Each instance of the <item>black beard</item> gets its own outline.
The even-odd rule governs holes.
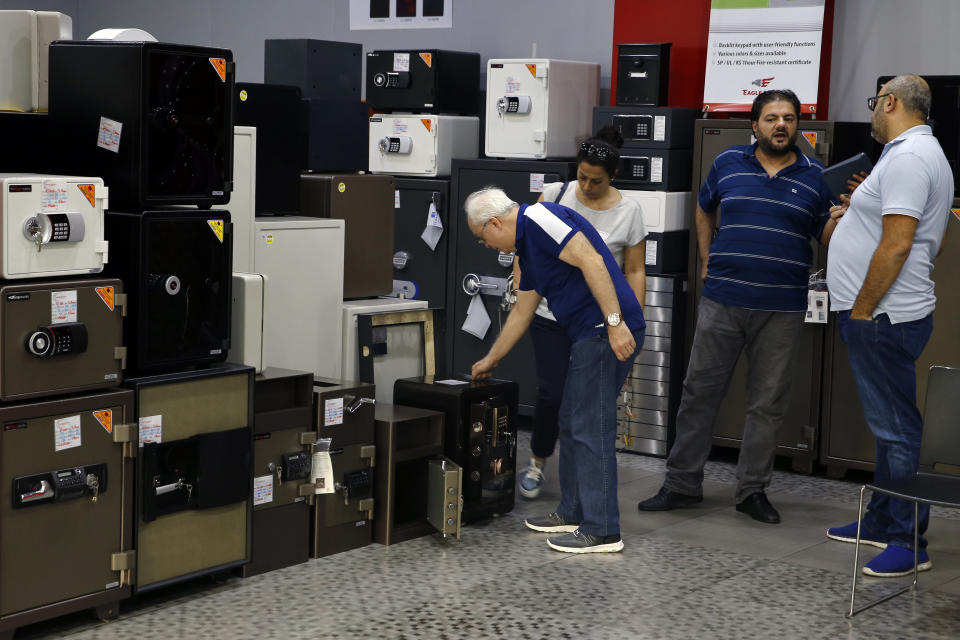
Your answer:
[[[758,138],[758,145],[763,152],[769,156],[774,157],[781,157],[785,156],[791,152],[796,140],[795,135],[793,138],[788,140],[788,144],[781,149],[774,146],[771,139],[763,138]]]

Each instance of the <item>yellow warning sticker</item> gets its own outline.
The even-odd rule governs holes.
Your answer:
[[[429,133],[430,130],[431,132],[432,124],[432,120],[427,118],[422,118],[421,121]]]
[[[814,131],[803,131],[802,134],[807,140],[811,146],[815,148],[817,143],[818,137],[818,132]]]
[[[84,195],[91,206],[95,206],[95,184],[77,184],[78,188]]]
[[[215,219],[206,221],[215,234],[218,239],[220,243],[223,243],[224,229],[224,221],[221,219]]]
[[[266,244],[269,245],[274,243],[274,235],[272,234],[266,234],[265,239]]]
[[[344,193],[346,189],[346,187],[345,183],[341,182],[338,185],[338,190],[340,193]]]
[[[432,54],[429,52],[422,52],[418,55],[424,62],[428,67],[432,67]]]
[[[112,410],[108,409],[104,410],[93,411],[92,414],[108,434],[112,433]]]
[[[226,68],[226,60],[223,58],[208,58],[211,64],[217,73],[220,78],[222,82],[225,82]]]
[[[526,64],[525,66],[527,67],[530,72],[532,76],[536,77],[536,69],[537,65],[535,64]]]
[[[239,97],[242,102],[244,102],[248,99],[248,94],[246,90],[241,90],[239,94]]]
[[[96,287],[96,291],[98,295],[107,307],[112,311],[114,310],[114,287],[110,286],[106,287]]]

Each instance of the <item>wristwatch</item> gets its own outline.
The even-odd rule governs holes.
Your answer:
[[[622,321],[620,313],[614,312],[607,315],[606,320],[607,325],[611,327],[616,327],[620,325]]]

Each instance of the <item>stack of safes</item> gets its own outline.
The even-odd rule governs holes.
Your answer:
[[[111,253],[105,272],[121,279],[127,300],[123,332],[127,353],[125,387],[133,391],[131,424],[114,425],[115,438],[129,438],[136,468],[132,505],[133,553],[113,560],[139,592],[244,564],[250,560],[253,369],[224,363],[230,344],[232,226],[229,211],[209,209],[230,200],[233,161],[232,102],[234,64],[229,50],[154,42],[66,41],[50,45],[50,116],[60,164],[66,174],[83,170],[102,177],[109,190],[110,208],[104,219]]]
[[[513,201],[532,205],[541,196],[545,183],[575,180],[577,142],[590,136],[592,111],[599,101],[600,66],[594,63],[536,58],[528,59],[489,59],[487,65],[484,150],[487,159],[454,161],[452,166],[450,210],[456,212],[449,229],[454,247],[447,287],[450,316],[444,346],[446,369],[462,375],[489,350],[510,310],[513,266],[513,254],[493,252],[477,244],[464,219],[463,204],[469,194],[488,185],[500,186]],[[529,336],[524,336],[498,367],[497,375],[519,382],[519,405],[521,413],[532,414],[536,393],[533,351]]]
[[[450,177],[453,158],[476,158],[479,153],[480,129],[480,56],[476,53],[439,50],[377,50],[367,53],[366,92],[368,102],[377,113],[370,117],[369,165],[372,172],[397,176],[394,202],[395,224],[392,246],[392,297],[423,301],[434,309],[439,361],[444,361],[443,346],[449,317],[447,281],[454,252],[451,231],[458,213],[450,198]],[[392,392],[392,381],[386,381]]]

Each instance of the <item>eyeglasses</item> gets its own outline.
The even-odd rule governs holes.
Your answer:
[[[607,160],[612,156],[614,152],[611,148],[587,142],[582,142],[579,148],[579,153],[589,158],[594,158],[603,162]]]
[[[878,101],[881,98],[893,95],[892,93],[884,93],[886,94],[881,94],[867,99],[867,104],[870,111],[874,111]]]
[[[485,229],[488,224],[492,218],[488,218],[482,225],[478,235],[477,240],[478,244],[485,247],[486,246],[486,242],[482,236]]]

